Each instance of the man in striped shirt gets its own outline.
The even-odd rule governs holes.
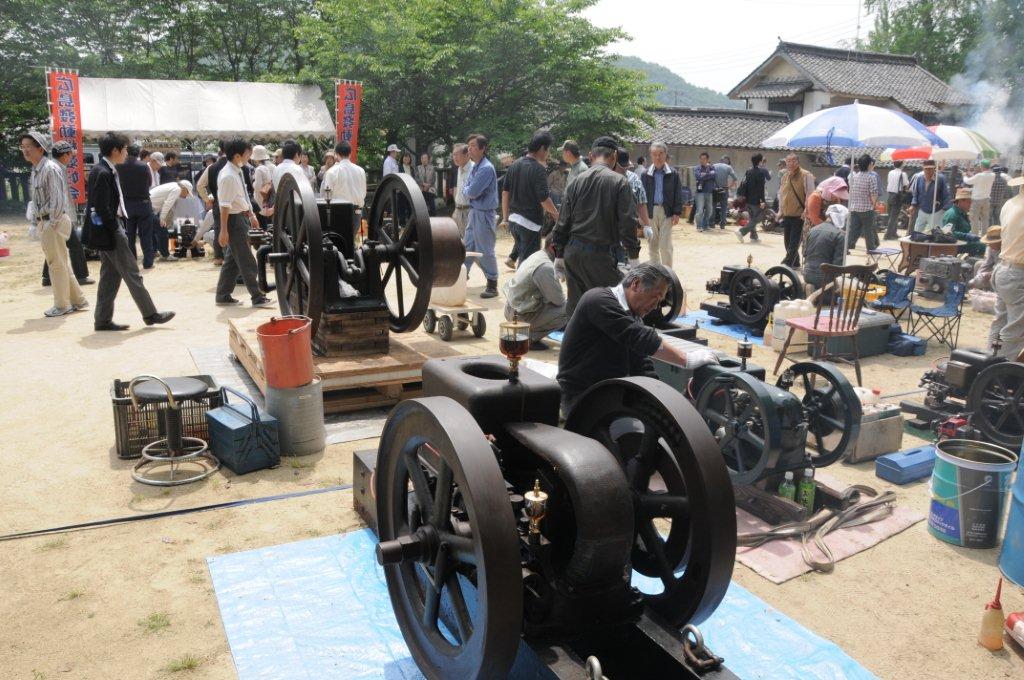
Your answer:
[[[875,206],[879,193],[876,177],[870,170],[872,159],[870,155],[864,154],[856,160],[857,171],[849,176],[849,197],[850,223],[848,247],[853,249],[862,234],[864,235],[866,250],[872,250],[878,247],[879,243],[875,225],[876,214]]]
[[[49,271],[54,302],[54,306],[44,312],[47,317],[61,316],[87,307],[88,303],[72,271],[69,253],[66,243],[71,234],[72,222],[70,211],[74,209],[70,201],[68,188],[63,169],[54,161],[47,157],[49,139],[41,133],[32,130],[18,138],[23,157],[33,166],[30,177],[31,200],[34,209],[32,219],[36,224]]]

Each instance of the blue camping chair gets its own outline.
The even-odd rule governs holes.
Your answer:
[[[901,275],[889,270],[886,274],[886,291],[884,296],[870,303],[870,307],[876,310],[889,312],[897,323],[901,321],[903,315],[909,311],[912,303],[910,297],[915,287],[916,281],[914,276]],[[912,319],[908,319],[908,325],[912,324]]]
[[[918,335],[919,330],[927,330],[929,334],[927,339],[934,338],[947,345],[951,351],[956,349],[958,337],[963,304],[966,291],[966,284],[961,282],[955,282],[948,285],[944,302],[941,306],[929,308],[918,305],[911,305],[912,335]]]

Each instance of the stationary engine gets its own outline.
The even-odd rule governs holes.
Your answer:
[[[390,414],[381,437],[375,475],[378,551],[396,616],[415,662],[428,678],[507,678],[511,670],[538,669],[516,677],[590,678],[597,666],[610,678],[735,678],[711,656],[689,656],[680,628],[703,621],[718,606],[729,584],[735,559],[736,525],[732,487],[719,449],[699,414],[680,393],[652,378],[613,379],[597,384],[582,397],[559,428],[559,384],[529,370],[513,371],[500,356],[430,360],[423,367],[424,397],[402,402]]]
[[[900,402],[901,409],[915,416],[909,424],[920,429],[935,429],[950,418],[969,415],[969,424],[986,440],[1017,450],[1024,439],[1024,364],[974,349],[957,349],[922,376],[920,386],[927,390],[923,403],[906,400]]]
[[[802,281],[798,273],[784,265],[773,266],[764,272],[750,266],[752,258],[748,258],[748,267],[732,266],[723,267],[719,279],[707,281],[706,290],[711,293],[728,295],[728,302],[704,302],[700,307],[721,323],[736,323],[749,326],[753,335],[760,336],[764,331],[769,316],[778,301],[804,298]]]
[[[942,256],[940,257],[921,258],[917,272],[917,278],[916,291],[927,297],[938,299],[943,298],[950,283],[957,282],[965,282],[970,279],[973,271],[973,263],[953,256]]]

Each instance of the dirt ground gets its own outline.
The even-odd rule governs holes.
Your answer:
[[[23,222],[0,217],[0,228],[12,233],[12,256],[0,260],[0,367],[0,424],[5,480],[0,490],[0,534],[351,483],[351,454],[355,449],[376,447],[375,439],[331,446],[320,456],[286,460],[279,468],[239,478],[224,470],[202,483],[166,490],[134,484],[128,474],[132,463],[116,459],[109,392],[112,380],[141,374],[188,375],[196,372],[187,348],[227,345],[227,319],[238,316],[270,316],[273,311],[214,307],[213,296],[217,270],[209,261],[160,263],[144,277],[159,309],[178,312],[172,323],[147,329],[126,292],[119,296],[115,320],[133,325],[129,333],[93,333],[91,311],[50,320],[41,315],[52,303],[49,290],[40,287],[41,248],[26,239]],[[205,562],[206,557],[359,528],[349,490],[0,544],[0,674],[5,678],[232,678],[235,673]],[[998,550],[960,550],[931,538],[923,522],[872,549],[841,562],[832,575],[809,574],[777,587],[738,564],[734,578],[768,603],[837,644],[879,677],[912,680],[1024,677],[1024,658],[1018,650],[989,653],[975,643],[984,603],[990,599],[996,583]],[[766,234],[760,245],[739,244],[730,231],[701,235],[684,226],[675,237],[675,268],[687,287],[690,309],[707,297],[703,285],[725,265],[742,263],[749,253],[762,268],[781,261],[782,237]],[[925,357],[876,356],[864,360],[865,385],[892,392],[914,389],[923,371],[944,352],[933,346]],[[828,471],[844,481],[888,488],[867,463],[853,466],[838,463]],[[967,311],[961,334],[961,346],[983,345],[991,317]],[[927,512],[927,481],[895,488],[902,503]],[[496,353],[493,329],[482,341],[462,334],[451,345],[465,353]],[[1024,610],[1024,592],[1011,586],[1002,591],[1005,611]],[[705,331],[712,346],[734,353],[734,341]],[[501,299],[489,301],[488,326],[498,327]],[[758,345],[753,361],[770,367],[775,354]],[[475,270],[470,291],[480,292],[484,281]],[[555,350],[534,355],[537,359],[556,361]],[[506,255],[512,242],[499,240],[499,255]],[[95,285],[85,291],[95,304]],[[95,278],[99,263],[90,263]]]

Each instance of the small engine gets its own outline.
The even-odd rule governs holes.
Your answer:
[[[955,282],[966,282],[973,273],[973,264],[965,260],[952,256],[940,256],[942,257],[921,258],[917,272],[917,283],[916,290],[927,297],[942,298],[945,294],[949,284]]]

